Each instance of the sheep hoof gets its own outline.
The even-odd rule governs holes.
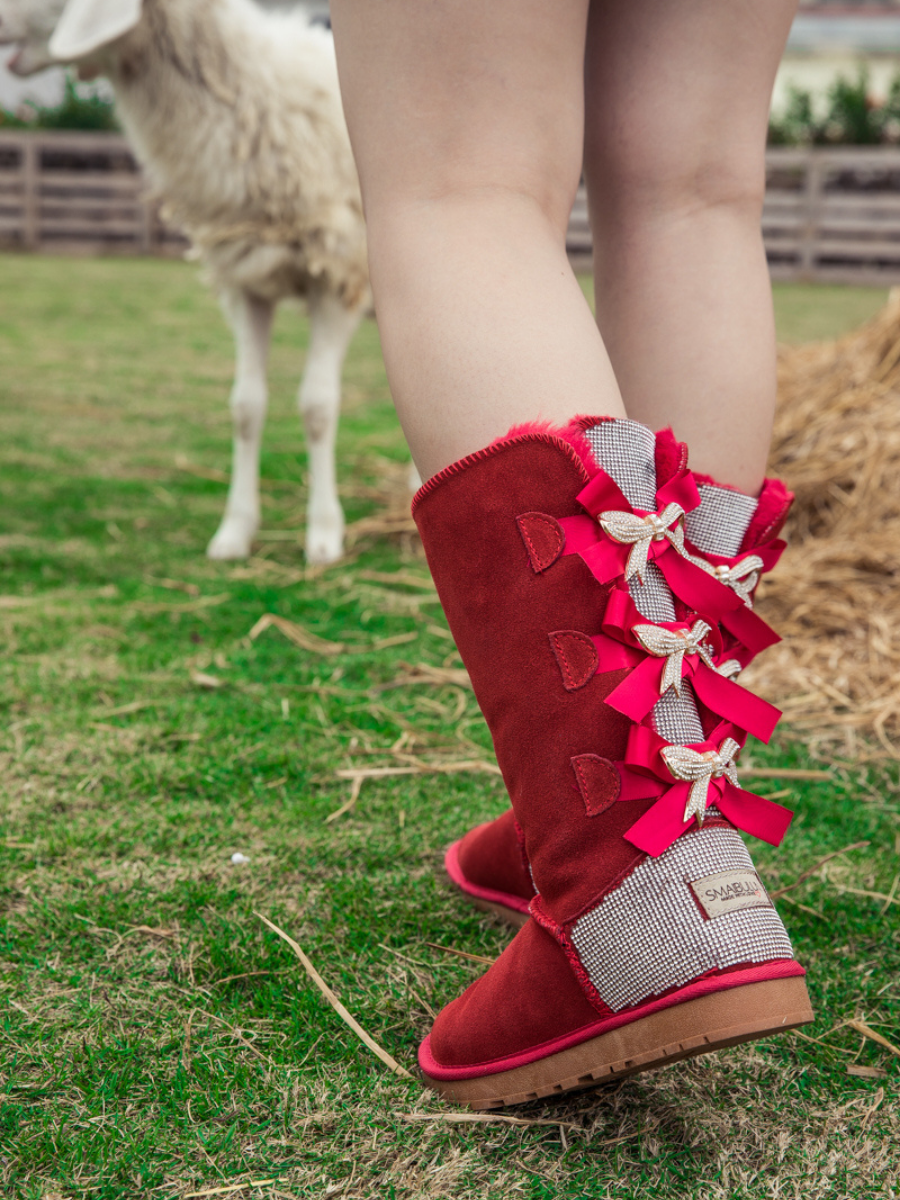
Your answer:
[[[330,539],[321,537],[315,540],[310,538],[307,543],[306,554],[307,561],[312,565],[326,565],[339,561],[344,555],[343,543],[341,538],[336,543]]]
[[[245,559],[250,556],[252,540],[257,528],[257,522],[238,517],[226,517],[207,547],[207,557],[214,560],[226,560]]]
[[[318,517],[308,523],[306,541],[306,559],[312,565],[325,565],[339,561],[344,555],[343,537],[344,533],[344,521],[341,513]]]

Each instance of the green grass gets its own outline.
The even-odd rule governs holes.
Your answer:
[[[786,343],[795,343],[826,340],[838,337],[872,318],[887,300],[887,288],[804,284],[774,284],[773,291],[776,324],[779,340]]]
[[[842,1023],[859,1017],[894,1042],[900,1041],[900,939],[896,905],[884,905],[900,872],[897,776],[841,760],[831,780],[792,787],[795,827],[783,848],[756,853],[767,882],[784,886],[830,851],[864,841],[795,888],[782,908],[809,976],[818,1021],[806,1033],[725,1052],[520,1112],[576,1127],[407,1122],[408,1114],[448,1111],[416,1082],[394,1079],[340,1022],[257,912],[289,930],[368,1032],[407,1067],[436,1010],[478,974],[477,966],[428,948],[428,941],[495,956],[508,938],[447,890],[439,871],[441,849],[470,824],[502,812],[506,799],[495,776],[462,774],[367,781],[354,810],[326,825],[350,793],[336,769],[388,762],[400,737],[409,753],[456,758],[487,754],[489,741],[470,692],[450,685],[381,687],[404,677],[404,663],[459,666],[413,538],[362,538],[349,565],[307,573],[297,541],[271,538],[248,565],[209,564],[202,553],[223,506],[224,484],[202,477],[228,466],[231,341],[213,302],[184,264],[5,257],[0,295],[0,617],[5,650],[0,668],[0,1194],[22,1200],[172,1198],[258,1179],[276,1182],[221,1195],[244,1197],[662,1198],[894,1198],[900,1188],[900,1060]],[[406,453],[389,401],[374,325],[366,323],[351,350],[340,444],[340,483],[351,521],[402,497]],[[278,319],[264,466],[266,531],[301,530],[305,495],[301,435],[292,404],[307,332],[300,315],[285,310]],[[875,293],[779,288],[779,316],[795,331],[851,324],[879,302]],[[250,627],[271,611],[347,648],[333,657],[304,653],[271,629],[250,641]],[[754,762],[819,767],[787,734]],[[199,687],[197,672],[215,677],[220,688]]]

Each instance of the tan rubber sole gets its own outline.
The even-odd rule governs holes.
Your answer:
[[[424,1075],[427,1084],[451,1101],[477,1109],[490,1109],[526,1102],[556,1094],[586,1088],[600,1082],[626,1076],[722,1048],[783,1032],[814,1020],[803,976],[792,977],[753,983],[703,996],[651,1014],[543,1059],[497,1074],[470,1079],[441,1081]]]

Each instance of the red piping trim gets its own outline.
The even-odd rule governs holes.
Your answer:
[[[529,443],[540,442],[554,446],[563,451],[573,464],[577,466],[585,483],[591,478],[573,446],[561,437],[547,433],[528,433],[498,440],[484,448],[449,465],[426,481],[413,498],[411,508],[413,515],[421,502],[442,484],[454,476],[512,446]]]

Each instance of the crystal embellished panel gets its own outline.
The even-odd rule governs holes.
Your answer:
[[[632,420],[609,420],[586,429],[586,437],[599,464],[611,476],[626,498],[635,507],[651,511],[656,509],[655,436],[646,426]],[[653,724],[660,736],[673,743],[686,745],[701,742],[704,737],[691,683],[685,680],[680,697],[671,690],[653,709]],[[629,584],[629,592],[638,611],[651,622],[671,622],[675,620],[675,611],[670,589],[660,569],[652,562],[648,564],[643,585],[636,577]]]
[[[685,527],[687,536],[694,545],[703,551],[727,557],[734,557],[739,553],[743,540],[757,507],[757,499],[734,490],[702,483],[698,488],[701,500],[700,505],[685,516]]]
[[[727,827],[706,828],[682,836],[658,858],[648,857],[599,905],[579,919],[571,930],[572,941],[590,978],[602,999],[616,1012],[688,983],[712,969],[720,969],[746,962],[758,963],[794,957],[791,943],[774,907],[750,907],[706,919],[691,890],[690,883],[724,872],[754,871],[748,851],[737,832]]]

